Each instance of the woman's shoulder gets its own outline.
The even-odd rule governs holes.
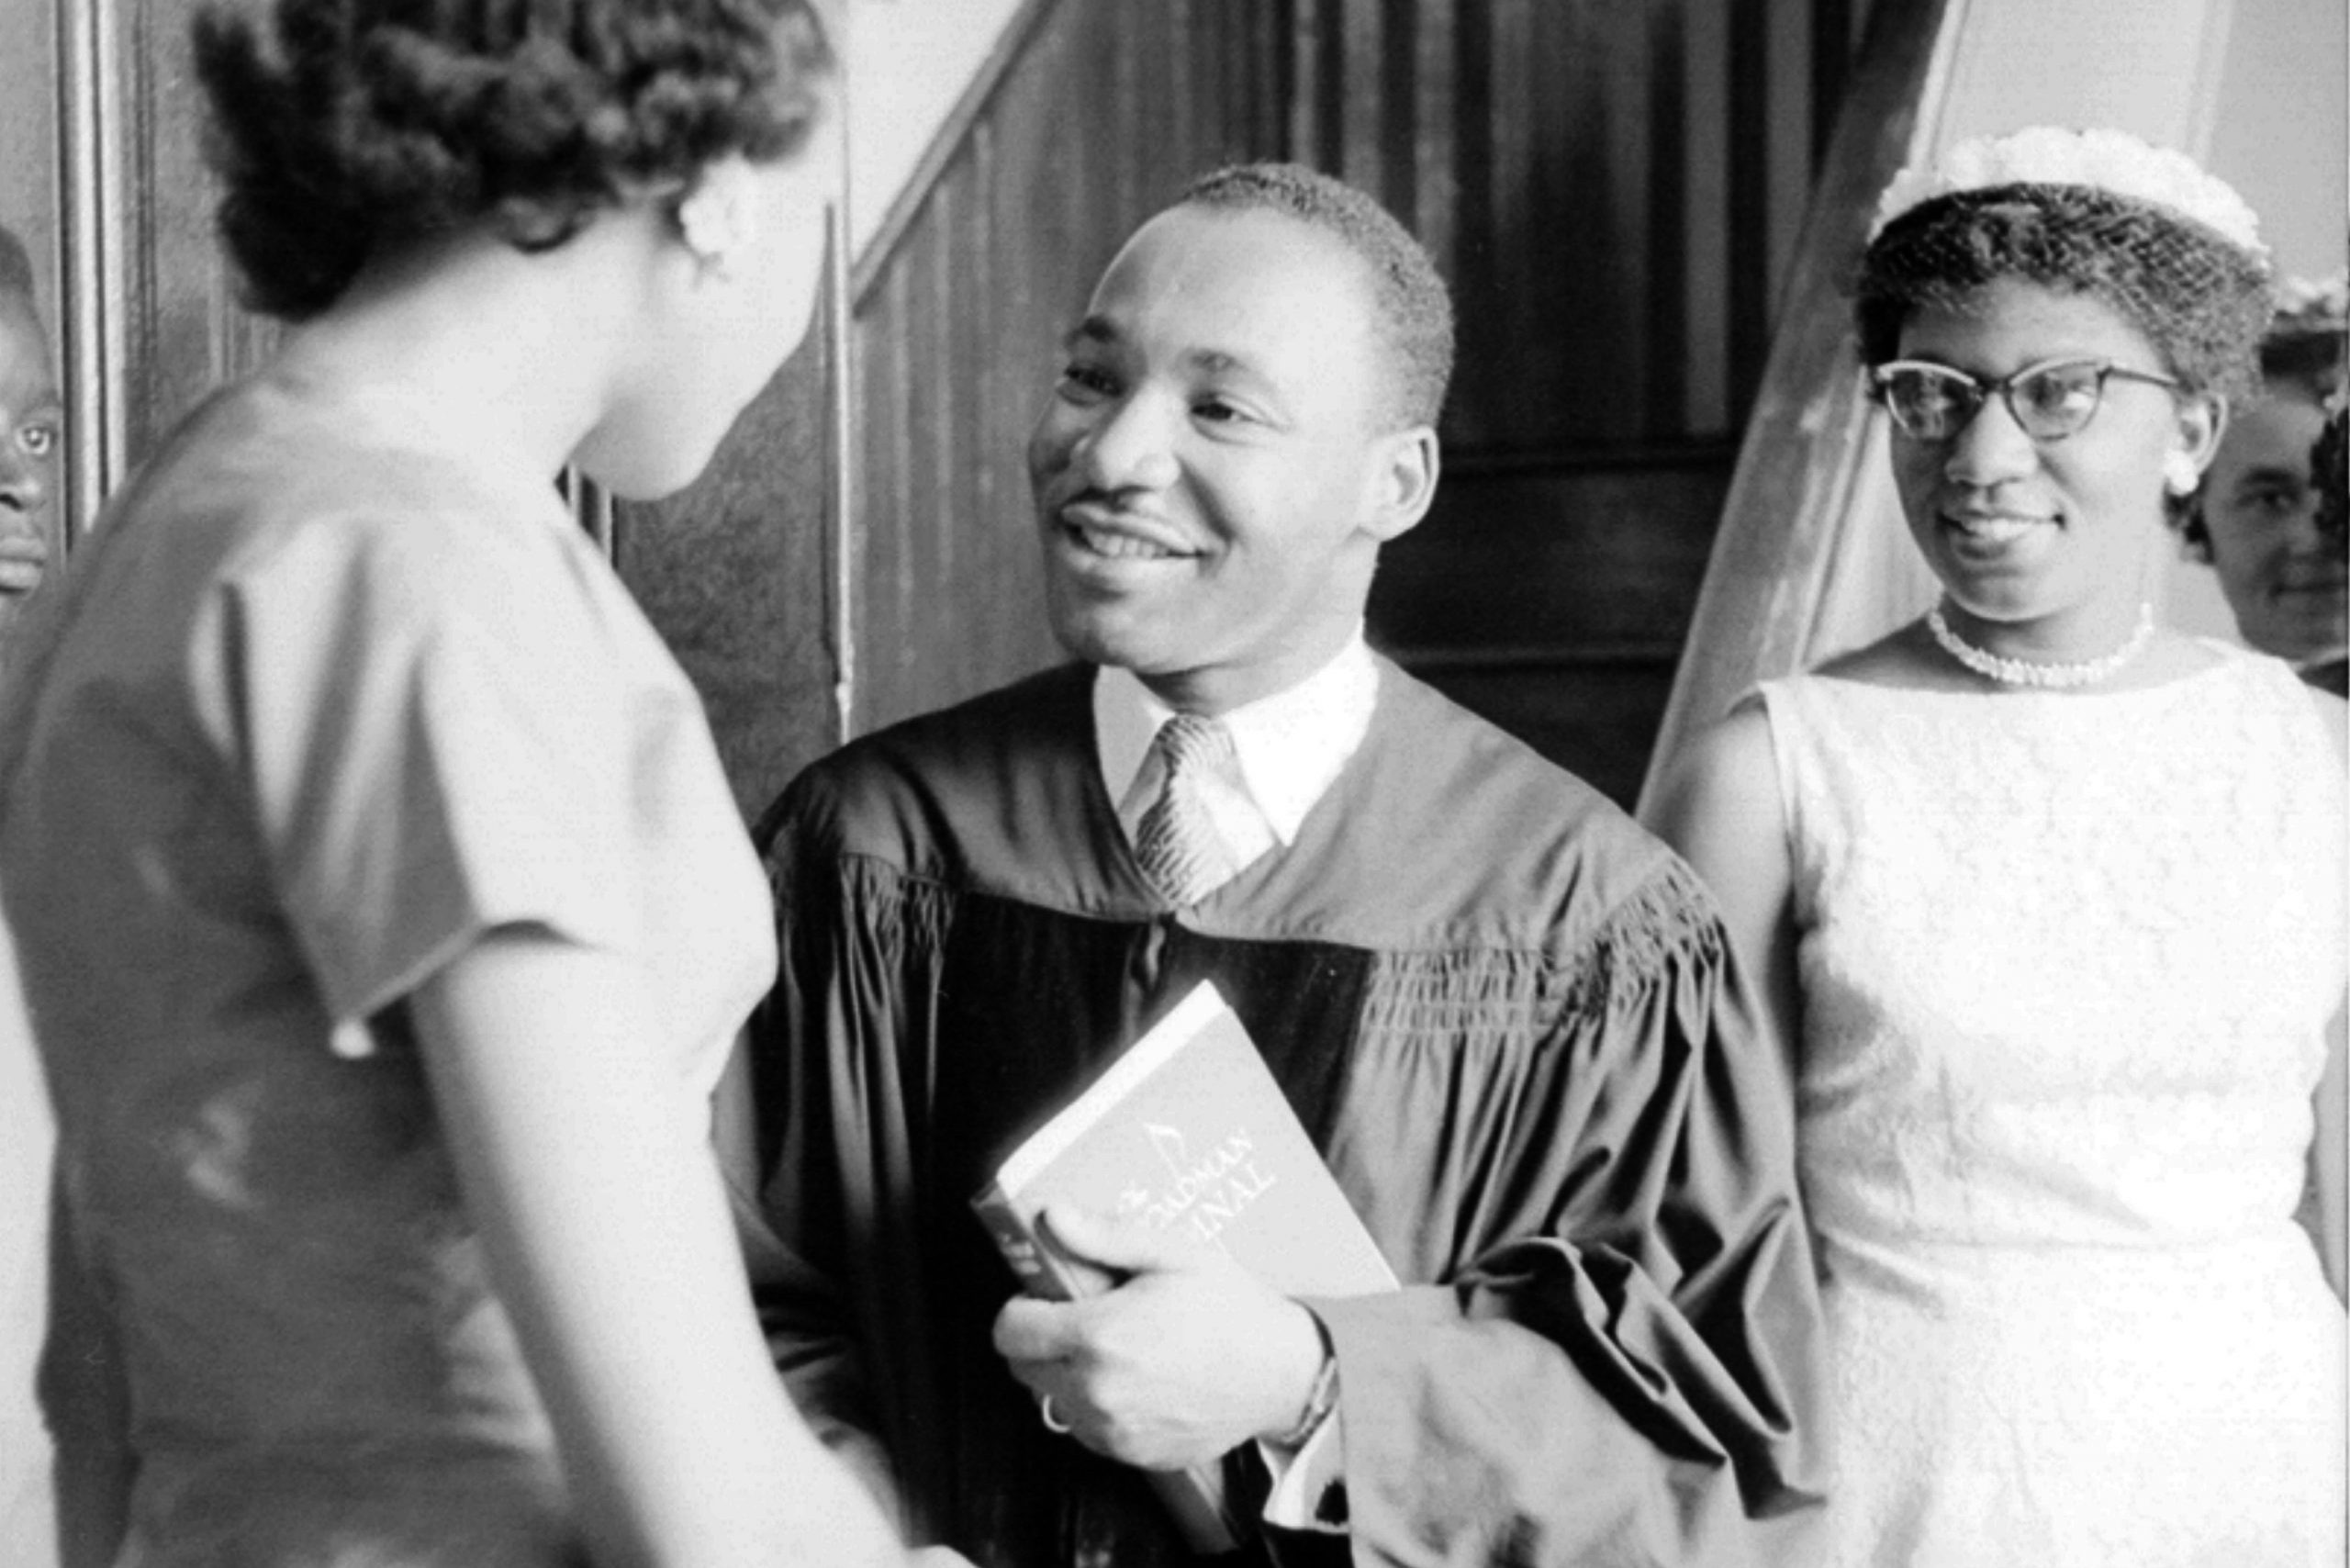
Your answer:
[[[216,716],[260,695],[323,716],[354,694],[464,688],[569,693],[565,711],[601,711],[579,695],[589,689],[666,693],[683,681],[547,482],[527,485],[371,439],[299,441],[317,425],[305,419],[257,441],[226,443],[151,522],[162,554],[186,570],[178,595],[186,616],[166,655],[185,665],[199,707]]]
[[[420,446],[406,446],[364,428],[334,431],[318,409],[271,409],[261,398],[174,487],[173,525],[220,532],[220,577],[230,589],[247,597],[308,601],[317,614],[376,608],[410,619],[437,607],[501,622],[555,614],[574,596],[554,589],[579,569],[572,557],[586,549],[550,484],[490,472]]]
[[[1718,825],[1777,822],[1781,813],[1776,747],[1767,704],[1760,692],[1750,692],[1720,719],[1695,735],[1679,751],[1661,775],[1655,799],[1646,815],[1658,834],[1685,856]]]
[[[1937,674],[1916,650],[1918,627],[1913,624],[1792,675],[1762,680],[1745,692],[1724,716],[1688,741],[1663,773],[1653,816],[1663,822],[1695,812],[1742,818],[1778,817],[1785,782],[1780,776],[1787,746],[1803,743],[1788,731],[1801,731],[1825,702],[1833,707],[1833,694],[1856,689],[1914,689],[1932,683]]]
[[[202,600],[216,591],[287,582],[294,592],[313,593],[365,587],[413,599],[451,593],[527,568],[518,556],[546,554],[549,525],[565,521],[551,486],[486,475],[387,436],[385,432],[256,378],[218,391],[184,420],[110,504],[97,536],[117,570]]]
[[[1926,689],[1960,684],[1953,679],[1946,659],[1936,660],[1921,619],[1908,622],[1867,644],[1835,655],[1813,666],[1807,674],[1867,687],[1899,689]]]

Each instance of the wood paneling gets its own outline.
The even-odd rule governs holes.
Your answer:
[[[238,306],[234,276],[213,237],[216,186],[203,161],[202,103],[193,76],[187,8],[163,0],[58,0],[50,39],[58,93],[58,152],[64,174],[53,207],[32,222],[62,262],[59,319],[69,405],[68,463],[73,530],[94,521],[100,500],[209,389],[258,365],[276,341],[276,327]]]
[[[1283,7],[1259,0],[1063,0],[1036,6],[1013,23],[1004,50],[957,117],[912,202],[891,216],[856,276],[856,467],[851,536],[856,683],[849,727],[860,732],[975,694],[1059,657],[1043,621],[1040,558],[1023,456],[1027,434],[1058,374],[1060,335],[1076,320],[1096,277],[1132,229],[1210,166],[1281,151],[1291,40]]]
[[[1670,666],[1645,660],[1608,664],[1584,659],[1458,667],[1439,664],[1416,672],[1449,697],[1499,725],[1549,757],[1572,759],[1571,770],[1619,803],[1633,801],[1640,787],[1644,762],[1654,744],[1671,678]]]
[[[123,206],[117,306],[124,348],[121,422],[123,457],[132,466],[143,461],[185,413],[214,387],[256,368],[275,344],[276,326],[239,308],[234,273],[213,235],[217,187],[203,159],[202,101],[193,73],[187,8],[159,0],[111,7],[120,39],[110,64],[118,75],[116,129],[120,139],[116,171],[132,198]]]
[[[1797,291],[1774,350],[1763,395],[1747,433],[1665,722],[1660,726],[1660,760],[1717,719],[1754,679],[1799,668],[1816,640],[1820,606],[1852,542],[1845,537],[1849,496],[1864,465],[1883,459],[1867,442],[1867,408],[1856,371],[1845,279],[1864,241],[1875,197],[1912,151],[1920,102],[1942,28],[1944,0],[1877,0],[1872,28],[1839,129],[1832,141],[1796,267]]]
[[[1414,227],[1453,284],[1460,307],[1462,364],[1445,432],[1454,450],[1551,453],[1621,443],[1732,438],[1766,349],[1774,308],[1785,286],[1822,134],[1841,87],[1862,0],[1310,0],[1296,6],[1300,65],[1292,125],[1296,155],[1374,191]]]
[[[1666,665],[1677,653],[1707,560],[1734,454],[1726,442],[1627,455],[1592,465],[1499,465],[1448,474],[1446,510],[1387,548],[1372,597],[1372,618],[1384,640],[1423,666],[1475,661],[1522,665],[1531,651],[1553,665],[1571,663],[1581,653],[1617,661],[1632,651]]]
[[[1769,351],[1774,310],[1790,277],[1822,136],[1846,80],[1863,0],[1318,0],[1298,8],[1302,72],[1293,126],[1298,155],[1373,190],[1414,227],[1453,284],[1461,357],[1444,425],[1448,474],[1430,519],[1389,554],[1371,605],[1373,634],[1405,662],[1629,801],[1659,716],[1629,717],[1639,700],[1662,700],[1697,591],[1737,438]]]

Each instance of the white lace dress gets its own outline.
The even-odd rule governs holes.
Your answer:
[[[2325,1022],[2344,996],[2344,789],[2330,740],[2286,666],[2229,650],[2216,667],[2156,689],[2107,695],[1926,693],[1808,676],[1763,686],[1793,845],[1803,993],[1802,1170],[1827,1281],[1838,1476],[1830,1509],[1832,1565],[2252,1568],[2344,1562],[2344,1316],[2294,1215],[2303,1189]]]

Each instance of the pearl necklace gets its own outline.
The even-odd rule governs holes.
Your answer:
[[[1967,643],[1951,629],[1939,602],[1927,614],[1928,628],[1937,643],[1948,655],[1966,668],[2001,684],[2048,689],[2071,689],[2096,684],[2118,673],[2140,655],[2151,640],[2155,627],[2151,604],[2142,601],[2135,628],[2121,646],[2098,658],[2068,663],[2030,661],[1996,655]]]

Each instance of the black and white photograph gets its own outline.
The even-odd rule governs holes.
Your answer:
[[[2342,0],[9,0],[0,10],[0,1568],[2350,1568],[2350,7]]]

